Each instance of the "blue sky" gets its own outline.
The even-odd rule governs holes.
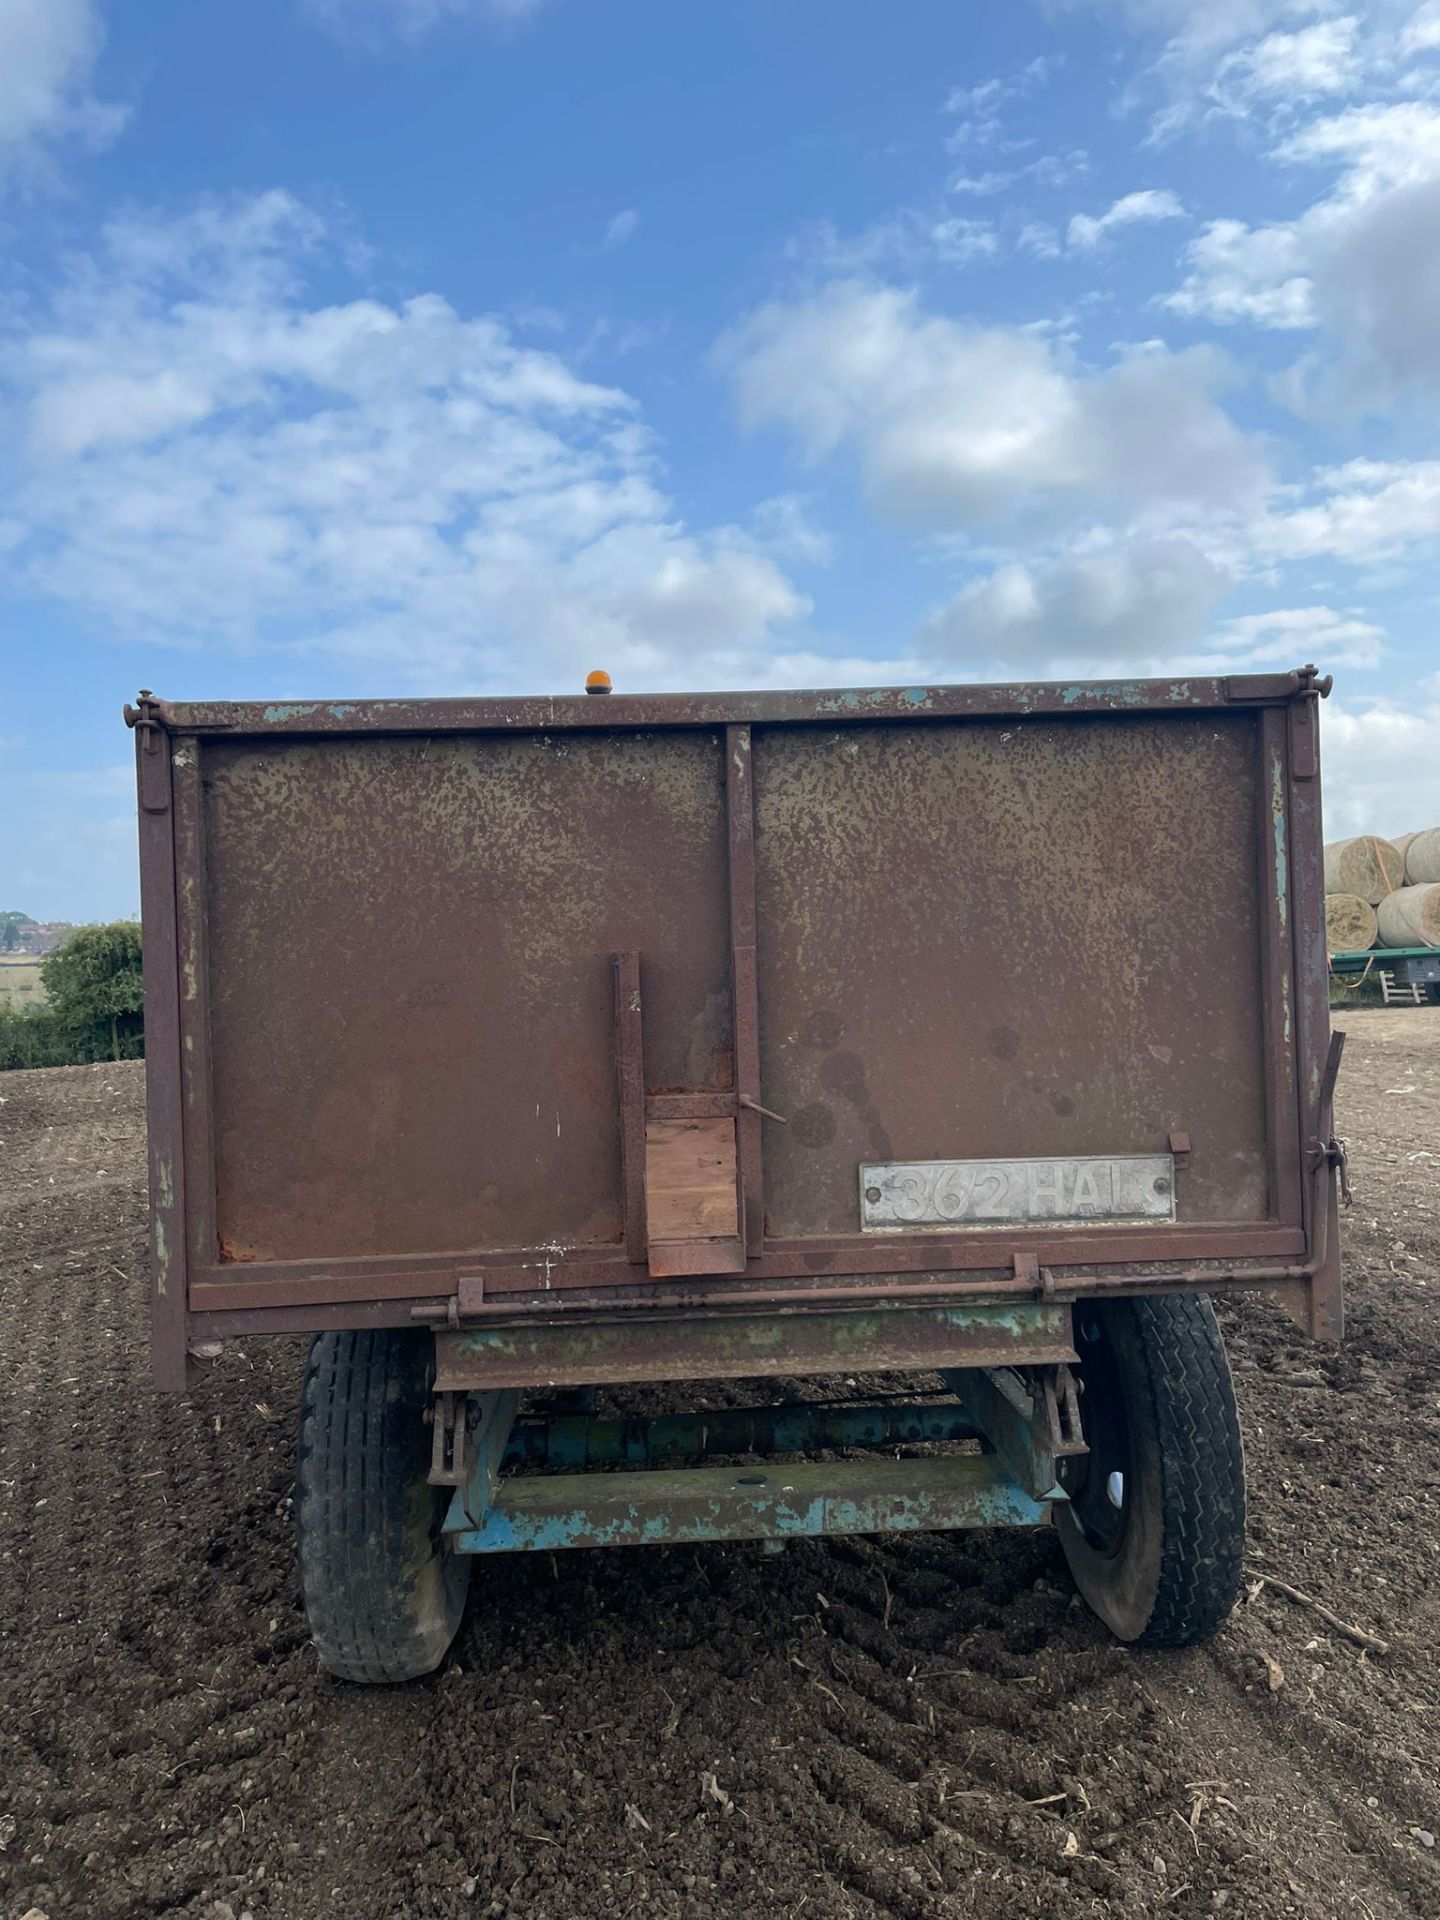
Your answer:
[[[598,664],[625,690],[1260,669],[1317,659],[1338,681],[1325,715],[1328,830],[1399,832],[1440,820],[1440,570],[1440,0],[1346,8],[1294,0],[1075,0],[1054,6],[547,0],[0,0],[0,644],[8,695],[0,732],[0,906],[81,920],[135,909],[130,755],[118,708],[143,683],[172,698],[575,690]]]

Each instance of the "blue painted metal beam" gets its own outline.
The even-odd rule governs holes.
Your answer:
[[[1037,1499],[1063,1502],[1067,1497],[1057,1478],[1057,1434],[1048,1429],[1046,1402],[1038,1391],[1033,1395],[1021,1375],[1011,1369],[944,1371],[942,1378],[1017,1481]]]
[[[933,1401],[852,1405],[815,1402],[626,1418],[579,1414],[525,1415],[512,1426],[502,1467],[542,1465],[567,1470],[603,1465],[676,1465],[722,1455],[799,1453],[838,1448],[882,1448],[957,1441],[976,1437],[972,1419],[955,1401]]]
[[[502,1458],[518,1410],[519,1394],[514,1390],[472,1396],[471,1410],[477,1417],[472,1426],[467,1425],[468,1469],[465,1483],[457,1488],[447,1509],[442,1531],[451,1535],[474,1523],[488,1510],[498,1482]]]
[[[690,1468],[634,1472],[522,1475],[499,1480],[492,1502],[476,1525],[458,1531],[451,1542],[459,1552],[480,1553],[748,1539],[781,1540],[841,1534],[947,1530],[983,1526],[1040,1526],[1050,1523],[1050,1507],[1026,1494],[995,1456],[958,1455],[898,1460],[878,1458],[787,1466]]]

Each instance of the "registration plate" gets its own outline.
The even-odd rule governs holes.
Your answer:
[[[878,1233],[937,1227],[1174,1220],[1174,1161],[1169,1154],[932,1161],[860,1165],[861,1229]]]

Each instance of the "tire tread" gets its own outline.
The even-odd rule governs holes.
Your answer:
[[[313,1340],[302,1386],[297,1453],[295,1508],[302,1592],[311,1632],[324,1667],[341,1678],[364,1684],[403,1682],[434,1670],[450,1646],[463,1609],[469,1562],[455,1562],[438,1547],[417,1574],[413,1559],[415,1490],[428,1468],[429,1433],[421,1418],[428,1399],[428,1347],[425,1336],[401,1330],[323,1332]]]
[[[1160,1579],[1154,1608],[1141,1642],[1174,1647],[1194,1644],[1212,1636],[1231,1611],[1238,1597],[1243,1569],[1246,1504],[1244,1453],[1228,1360],[1212,1304],[1205,1295],[1167,1295],[1135,1300],[1136,1321],[1147,1358],[1159,1444],[1163,1540]]]

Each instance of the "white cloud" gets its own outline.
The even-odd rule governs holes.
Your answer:
[[[816,566],[828,565],[833,555],[833,541],[815,519],[813,502],[807,496],[786,492],[763,501],[751,512],[751,524],[765,551],[785,560]]]
[[[1291,105],[1349,91],[1362,80],[1365,62],[1359,43],[1361,21],[1354,14],[1319,20],[1297,30],[1272,32],[1229,54],[1220,62],[1212,88],[1217,98],[1242,111],[1256,103],[1282,101]]]
[[[608,251],[623,245],[632,237],[639,225],[640,217],[638,211],[632,208],[626,208],[615,214],[607,224],[602,240],[602,250]]]
[[[979,175],[958,174],[949,181],[949,192],[956,194],[978,197],[988,197],[1003,191],[1015,181],[1016,174],[1008,172],[987,171]]]
[[[1288,562],[1328,556],[1356,564],[1387,562],[1433,544],[1440,533],[1440,461],[1383,462],[1361,459],[1316,474],[1310,490],[1316,497],[1298,505],[1273,509],[1254,525],[1253,538],[1257,553]]]
[[[1275,150],[1279,159],[1304,162],[1341,161],[1346,169],[1337,192],[1338,201],[1364,205],[1389,188],[1432,180],[1440,166],[1440,113],[1426,101],[1406,100],[1386,103],[1374,101],[1310,123],[1281,142]]]
[[[431,683],[538,687],[572,684],[597,653],[615,670],[654,685],[705,677],[712,652],[764,659],[778,629],[809,610],[770,552],[763,529],[688,530],[660,486],[656,450],[627,394],[580,378],[555,354],[519,346],[498,318],[465,318],[434,293],[390,305],[367,299],[318,305],[303,284],[312,264],[337,268],[316,215],[278,192],[166,221],[133,220],[110,229],[96,258],[76,268],[45,312],[10,324],[1,401],[23,425],[27,459],[0,508],[14,535],[0,560],[13,587],[48,594],[110,629],[165,640],[324,651]]]
[[[916,645],[926,655],[928,675],[1055,678],[1238,672],[1293,667],[1301,658],[1320,657],[1329,668],[1376,666],[1384,653],[1384,630],[1366,619],[1321,604],[1214,620],[1214,609],[1235,584],[1233,575],[1186,536],[1130,537],[1105,533],[1031,564],[1011,562],[968,584],[920,629]]]
[[[1370,404],[1392,404],[1406,388],[1440,392],[1440,276],[1434,239],[1440,228],[1440,107],[1414,100],[1361,106],[1313,122],[1281,142],[1276,157],[1291,163],[1338,164],[1341,172],[1332,188],[1295,220],[1253,227],[1236,220],[1213,221],[1188,248],[1189,275],[1164,304],[1187,315],[1222,322],[1247,321],[1270,327],[1322,327],[1336,338],[1340,352],[1328,365],[1332,397]]]
[[[126,118],[125,109],[100,102],[91,91],[94,69],[105,39],[96,0],[4,0],[0,7],[0,170],[33,162],[45,144],[70,138],[92,148],[102,146],[118,133]]]
[[[1161,303],[1178,313],[1223,322],[1246,320],[1270,328],[1311,328],[1316,322],[1314,288],[1308,272],[1308,258],[1299,232],[1291,225],[1251,228],[1235,218],[1210,221],[1188,246],[1186,257],[1191,269],[1181,287]]]
[[[912,273],[936,265],[955,268],[994,258],[999,252],[999,234],[992,222],[902,208],[885,219],[854,233],[844,233],[828,222],[821,222],[806,231],[788,246],[790,257],[808,268],[830,274],[863,274],[886,267]]]
[[[947,655],[1009,662],[1024,670],[1063,661],[1134,662],[1138,659],[1183,656],[1203,635],[1213,607],[1233,584],[1233,576],[1183,534],[1127,540],[1106,535],[1037,563],[1012,562],[969,584],[924,628],[927,640]]]
[[[1365,832],[1391,836],[1433,825],[1440,806],[1435,774],[1435,741],[1440,735],[1440,675],[1421,682],[1403,705],[1380,697],[1352,704],[1336,696],[1321,704],[1321,745],[1324,785],[1325,833],[1330,838]]]
[[[1293,665],[1304,658],[1322,658],[1328,668],[1370,668],[1379,664],[1386,646],[1383,628],[1355,613],[1336,610],[1323,604],[1294,608],[1284,608],[1234,617],[1220,623],[1209,636],[1213,645],[1222,652],[1243,658],[1253,665]]]
[[[1002,130],[1005,111],[1011,102],[1032,94],[1043,86],[1058,62],[1053,57],[1039,56],[1018,71],[1006,76],[992,76],[978,83],[952,88],[945,102],[945,112],[956,119],[946,144],[952,152],[989,145],[997,140]]]
[[[1023,171],[1041,186],[1060,187],[1084,176],[1091,170],[1090,157],[1085,150],[1079,148],[1040,156]]]
[[[1418,75],[1410,62],[1440,46],[1440,9],[1435,0],[1375,0],[1346,9],[1336,0],[1144,0],[1071,0],[1071,4],[1118,15],[1157,51],[1125,89],[1121,106],[1128,110],[1148,102],[1152,109],[1149,138],[1153,144],[1218,118],[1252,121],[1276,131],[1295,124],[1319,103],[1360,96],[1368,89],[1385,94],[1414,90]]]
[[[883,516],[915,527],[956,531],[1015,523],[1030,515],[1091,518],[1118,508],[1160,514],[1179,507],[1240,514],[1255,504],[1265,487],[1265,460],[1214,401],[1229,369],[1209,350],[1139,352],[1096,374],[1077,368],[1051,342],[1019,328],[976,326],[928,313],[914,294],[862,281],[835,281],[810,298],[764,306],[722,343],[720,359],[731,371],[743,419],[749,426],[780,426],[811,461],[847,446],[855,451],[869,496]]]
[[[343,38],[372,44],[387,36],[415,39],[445,18],[486,18],[498,23],[519,22],[538,12],[547,0],[301,0],[302,11],[311,19]]]
[[[1043,221],[1032,221],[1024,225],[1018,234],[1016,244],[1019,251],[1035,258],[1058,258],[1061,252],[1059,236],[1055,227]]]
[[[1093,248],[1119,228],[1135,224],[1148,224],[1184,217],[1185,209],[1176,195],[1168,190],[1146,189],[1130,193],[1118,199],[1100,216],[1075,215],[1069,222],[1068,242],[1071,247],[1084,250]]]
[[[1399,40],[1399,51],[1405,57],[1440,49],[1440,0],[1426,0],[1403,27]]]

